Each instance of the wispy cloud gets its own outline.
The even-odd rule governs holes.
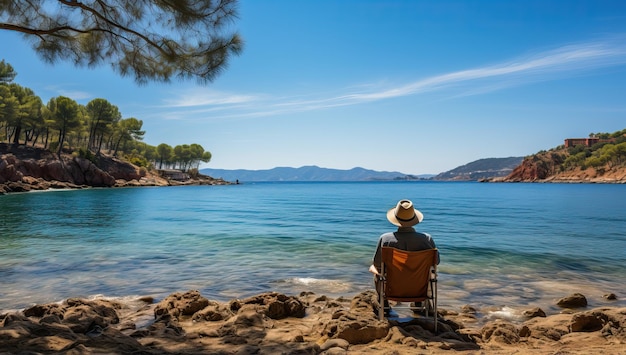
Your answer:
[[[248,95],[225,93],[209,90],[202,89],[193,91],[191,90],[181,93],[166,102],[165,107],[172,107],[176,108],[206,106],[225,106],[242,104],[252,102],[259,100],[259,97],[252,95]]]
[[[599,42],[565,46],[560,48],[507,62],[488,66],[449,73],[418,80],[410,83],[381,90],[348,94],[318,102],[321,104],[334,101],[346,105],[380,100],[432,92],[453,88],[462,88],[471,85],[474,92],[480,93],[538,81],[550,80],[561,77],[565,74],[578,73],[602,67],[626,64],[626,42]],[[482,91],[476,87],[483,87]]]
[[[196,113],[222,111],[218,118],[258,117],[297,112],[328,109],[333,107],[355,105],[376,101],[443,91],[450,97],[482,94],[488,92],[531,83],[580,75],[599,68],[626,65],[626,40],[622,37],[609,40],[568,45],[552,50],[541,52],[500,63],[442,74],[394,85],[368,85],[354,86],[342,93],[334,95],[312,95],[308,97],[290,97],[274,98],[264,95],[236,95],[213,92],[203,92],[181,96],[180,100],[169,102],[168,106],[176,108],[193,108]]]

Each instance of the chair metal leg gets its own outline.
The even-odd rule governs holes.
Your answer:
[[[378,291],[379,310],[378,308],[379,321],[384,319],[384,313],[385,311],[384,306],[385,302],[384,293],[384,284],[383,286],[384,281],[381,279],[379,279],[378,286],[379,290]]]
[[[437,294],[437,283],[436,279],[433,283],[433,293],[432,297],[433,307],[434,330],[435,334],[437,334],[438,326],[438,315]]]

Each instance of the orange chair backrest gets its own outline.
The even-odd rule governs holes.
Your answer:
[[[431,249],[419,251],[405,251],[390,247],[382,247],[382,261],[385,265],[385,269],[386,285],[385,294],[388,299],[394,299],[400,301],[415,301],[422,300],[428,297],[428,288],[431,275],[431,266],[436,266],[437,254],[437,249]]]

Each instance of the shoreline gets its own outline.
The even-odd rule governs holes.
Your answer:
[[[626,347],[626,307],[607,307],[591,308],[580,303],[571,303],[559,313],[547,315],[539,308],[529,308],[518,322],[505,319],[485,319],[482,312],[468,305],[456,310],[440,309],[438,333],[434,332],[432,318],[403,314],[379,322],[376,315],[378,305],[373,290],[364,291],[350,298],[344,297],[331,298],[311,292],[301,292],[296,297],[273,292],[222,302],[207,299],[196,290],[171,294],[157,303],[150,297],[138,297],[124,302],[108,298],[89,299],[69,298],[61,302],[33,306],[20,311],[0,314],[0,349],[9,354],[24,352],[47,352],[81,354],[97,353],[190,354],[214,353],[219,354],[269,354],[278,353],[301,354],[377,354],[426,352],[437,355],[459,350],[471,354],[540,354],[549,353],[586,354],[599,351],[605,354],[623,354]],[[569,302],[580,302],[580,298],[570,295]]]
[[[183,181],[163,177],[158,174],[139,167],[110,155],[102,154],[92,160],[67,153],[62,153],[60,157],[50,151],[39,148],[18,145],[14,147],[6,143],[0,143],[0,195],[12,193],[47,190],[74,190],[94,188],[145,187],[190,185],[229,185],[233,183],[203,175]]]
[[[117,180],[115,185],[111,186],[76,185],[71,183],[53,180],[45,180],[40,178],[26,177],[26,181],[16,181],[0,183],[0,196],[3,195],[20,193],[50,191],[70,191],[92,189],[100,188],[105,189],[110,189],[140,187],[165,187],[188,186],[209,186],[240,185],[241,183],[227,181],[210,177],[199,179],[191,179],[187,181],[177,181],[154,177],[137,180]],[[626,180],[607,180],[603,179],[591,180],[586,179],[580,180],[556,179],[533,180],[523,181],[503,181],[496,178],[491,179],[471,180],[420,180],[418,181],[447,182],[466,182],[489,183],[512,184],[568,184],[613,185],[626,184]],[[267,181],[274,183],[279,183],[283,181]],[[329,181],[309,181],[312,183]]]
[[[332,297],[348,297],[373,288],[371,278],[363,271],[363,276],[355,279],[317,278],[313,275],[303,274],[299,277],[279,277],[275,275],[258,274],[255,279],[246,278],[245,270],[224,269],[237,279],[224,284],[214,283],[210,278],[198,276],[190,283],[176,278],[167,279],[157,276],[161,283],[144,282],[130,278],[107,277],[115,271],[97,263],[90,267],[90,277],[97,281],[85,283],[83,271],[73,273],[68,271],[43,277],[37,276],[38,270],[33,270],[18,277],[5,279],[5,291],[0,298],[0,313],[19,310],[38,304],[59,302],[69,296],[82,298],[105,297],[122,300],[145,296],[159,300],[178,290],[195,289],[217,302],[225,302],[235,297],[247,297],[266,292],[278,292],[286,294],[297,294],[303,290]],[[488,318],[498,314],[508,313],[511,319],[517,317],[529,307],[540,307],[547,313],[555,313],[561,309],[556,305],[557,300],[569,294],[580,293],[586,295],[590,307],[626,307],[626,299],[623,293],[624,276],[615,274],[586,274],[574,273],[543,276],[534,275],[531,270],[520,270],[526,277],[516,276],[506,269],[500,274],[493,270],[489,275],[480,274],[455,274],[455,265],[444,264],[440,270],[439,279],[440,296],[439,305],[443,308],[457,310],[466,305],[479,309],[483,317]],[[205,268],[194,268],[183,273],[208,275]],[[105,258],[115,265],[122,260],[103,255],[98,258]],[[609,294],[618,294],[615,298],[608,299]],[[136,274],[132,269],[126,269],[127,273]],[[255,280],[263,285],[254,287]],[[73,279],[83,281],[75,284]],[[67,280],[61,284],[58,280]],[[12,265],[9,259],[7,265]]]
[[[101,186],[77,185],[66,182],[44,180],[40,178],[30,178],[25,181],[19,181],[0,183],[0,195],[33,192],[66,191],[70,191],[92,189],[112,189],[123,188],[146,187],[164,187],[187,186],[206,186],[229,185],[234,185],[237,183],[229,182],[224,180],[211,178],[195,179],[191,179],[187,181],[178,181],[168,180],[161,178],[151,177],[149,178],[142,178],[139,180],[117,180],[114,186]]]

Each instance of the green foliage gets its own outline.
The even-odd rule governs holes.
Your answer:
[[[590,133],[589,136],[591,138],[607,139],[610,138],[610,134],[608,133]]]
[[[113,105],[105,99],[97,98],[90,101],[85,107],[87,115],[88,142],[88,147],[96,152],[100,150],[104,141],[104,136],[110,133],[113,128],[121,119],[121,114],[117,106]]]
[[[20,32],[32,44],[34,49],[46,62],[69,61],[79,66],[91,67],[108,64],[123,76],[131,75],[139,83],[154,81],[168,82],[174,77],[181,79],[195,79],[201,83],[211,82],[225,67],[229,58],[240,53],[243,44],[238,34],[230,31],[229,25],[236,17],[236,0],[206,1],[187,1],[153,0],[140,1],[110,0],[60,1],[30,0],[26,1],[0,1],[0,29]]]
[[[3,60],[0,61],[0,83],[9,83],[13,81],[17,74],[11,65],[5,62],[4,58]]]
[[[156,149],[157,159],[159,163],[159,169],[162,169],[164,162],[167,166],[167,164],[172,161],[170,159],[174,156],[174,152],[173,148],[170,145],[164,143],[160,144],[156,147]]]
[[[585,151],[572,155],[565,159],[563,166],[567,169],[571,169],[579,166],[583,168],[584,169],[586,168],[585,163],[585,161],[587,157],[587,155]]]
[[[596,167],[607,165],[610,167],[619,166],[623,166],[626,162],[626,142],[616,144],[605,144],[600,148],[593,152],[592,156],[586,159],[584,164],[589,166]]]
[[[79,110],[78,104],[72,99],[60,95],[59,97],[50,99],[48,106],[52,115],[51,127],[59,131],[59,141],[58,154],[60,154],[69,132],[79,127],[80,123]]]
[[[12,128],[13,143],[18,144],[21,136],[24,132],[31,132],[43,123],[42,110],[43,105],[40,98],[34,94],[32,90],[14,83],[7,84],[2,82],[0,85],[0,121],[5,121],[7,126]],[[27,137],[29,135],[23,134]]]
[[[25,143],[31,140],[33,145],[38,142],[38,136],[42,136],[39,143],[60,154],[62,147],[77,150],[73,154],[96,162],[99,154],[108,149],[109,154],[117,155],[119,150],[132,163],[145,168],[152,168],[153,164],[160,168],[180,169],[184,171],[198,167],[201,162],[209,162],[213,156],[199,144],[183,144],[174,148],[164,143],[154,146],[142,142],[145,132],[142,128],[143,121],[133,117],[122,119],[118,107],[101,98],[95,99],[84,106],[70,98],[62,96],[51,98],[45,106],[40,99],[31,89],[16,84],[0,82],[0,121],[3,133],[7,132],[6,140],[13,139],[14,143],[19,143],[17,139],[23,139]]]
[[[58,146],[58,142],[52,142],[49,144],[49,148],[52,152],[53,151],[57,150]]]
[[[78,156],[80,157],[88,160],[95,164],[97,163],[97,158],[90,150],[81,148],[78,151]]]
[[[20,103],[13,93],[8,85],[0,85],[0,122],[7,122],[14,119],[14,117],[18,116],[19,107]]]
[[[559,165],[564,163],[566,159],[566,157],[564,154],[560,154],[555,152],[550,153],[550,157],[554,163]]]
[[[133,155],[128,158],[129,162],[139,167],[148,167],[150,164],[146,158],[140,155]]]
[[[590,148],[587,147],[583,145],[578,145],[568,148],[568,153],[571,155],[576,155],[582,152],[583,152],[586,154],[590,154],[591,152]]]

